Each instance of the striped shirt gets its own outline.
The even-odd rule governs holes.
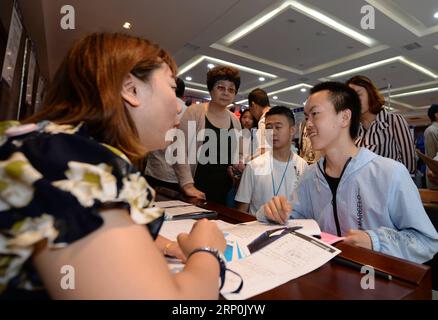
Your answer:
[[[364,128],[361,123],[359,130],[357,139],[355,143],[359,147],[365,147],[377,154],[387,158],[393,159],[404,164],[410,173],[415,173],[416,168],[415,159],[415,151],[413,138],[409,130],[409,127],[406,121],[401,115],[389,113],[384,109],[378,113],[376,118],[371,124],[368,130]]]

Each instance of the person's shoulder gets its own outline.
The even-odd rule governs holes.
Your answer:
[[[263,166],[270,161],[272,156],[271,155],[270,151],[268,151],[254,158],[250,161],[249,160],[248,165],[252,168]]]
[[[395,160],[378,155],[377,155],[369,162],[375,165],[375,170],[377,171],[377,175],[384,176],[394,176],[395,172],[396,174],[407,173],[409,176],[409,173],[405,165],[402,163]]]
[[[305,185],[305,184],[310,182],[314,180],[313,179],[317,178],[318,173],[319,169],[318,166],[318,162],[308,165],[306,161],[306,163],[307,165],[302,176],[301,177],[301,184]]]
[[[0,123],[0,135],[2,138],[2,144],[13,143],[18,148],[22,146],[24,142],[29,142],[36,144],[42,140],[68,140],[80,138],[89,139],[90,137],[86,134],[86,130],[83,129],[83,122],[77,125],[63,124],[58,124],[48,121],[43,121],[36,123],[21,124],[15,121],[8,121]]]
[[[185,117],[194,117],[200,114],[206,113],[205,112],[207,103],[203,103],[199,104],[193,104],[186,108],[183,115]]]
[[[116,148],[107,144],[101,143],[93,138],[89,133],[87,125],[82,122],[76,125],[66,124],[59,124],[47,121],[22,125],[16,125],[9,128],[4,132],[1,152],[5,158],[16,152],[24,153],[30,163],[37,165],[40,170],[49,174],[57,170],[61,170],[71,161],[91,164],[108,163],[115,171],[117,167],[122,171],[131,166],[130,161],[123,152]]]
[[[307,162],[299,155],[295,153],[294,152],[294,156],[296,160],[297,165],[304,166],[308,166]]]
[[[430,134],[435,132],[438,131],[438,122],[435,126],[435,122],[434,122],[431,124],[425,129],[424,134],[425,137]]]
[[[404,125],[408,126],[408,124],[404,116],[403,115],[394,113],[390,113],[385,110],[384,111],[386,114],[387,119],[388,117],[388,121],[393,123],[396,122],[404,124]]]

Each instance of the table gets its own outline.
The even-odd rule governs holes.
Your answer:
[[[302,300],[329,299],[333,300],[346,299],[369,299],[373,300],[388,299],[431,299],[432,293],[432,276],[430,267],[410,262],[363,248],[346,244],[341,242],[335,246],[342,251],[339,256],[364,265],[371,265],[376,269],[392,275],[394,280],[387,280],[375,277],[375,289],[362,289],[361,280],[365,275],[354,269],[333,262],[329,262],[313,272],[293,280],[273,289],[251,298],[255,300]],[[238,223],[254,221],[254,216],[217,204],[194,199],[187,199],[178,194],[167,189],[159,188],[158,192],[163,199],[178,199],[191,202],[201,207],[218,212],[218,219],[231,223]]]

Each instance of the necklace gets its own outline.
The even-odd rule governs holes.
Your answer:
[[[278,188],[275,191],[275,182],[274,177],[273,168],[272,164],[274,160],[273,160],[271,164],[271,175],[273,191],[274,196],[277,196],[280,190],[281,186],[283,182],[289,165],[291,158],[292,151],[289,155],[287,163],[282,175]],[[274,157],[272,158],[274,159]]]

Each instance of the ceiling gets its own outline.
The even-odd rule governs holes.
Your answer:
[[[371,78],[384,93],[392,110],[403,114],[415,125],[427,124],[426,109],[433,103],[438,103],[438,20],[432,16],[438,11],[438,2],[434,0],[305,0],[301,1],[233,0],[95,0],[91,1],[73,0],[68,2],[75,10],[75,30],[64,30],[60,27],[61,7],[66,4],[65,0],[20,0],[20,4],[27,28],[36,45],[42,70],[51,77],[68,49],[74,41],[85,34],[96,31],[125,32],[150,39],[159,43],[173,54],[180,68],[180,75],[186,81],[187,95],[200,98],[208,98],[205,82],[209,64],[236,64],[241,71],[242,84],[236,101],[244,104],[249,91],[256,87],[264,88],[270,95],[272,104],[284,104],[294,108],[300,108],[306,98],[308,89],[313,85],[324,80],[344,81],[355,74],[362,74]],[[363,30],[360,22],[372,22],[368,17],[374,7],[374,29]],[[121,27],[126,20],[134,25],[129,31]]]

